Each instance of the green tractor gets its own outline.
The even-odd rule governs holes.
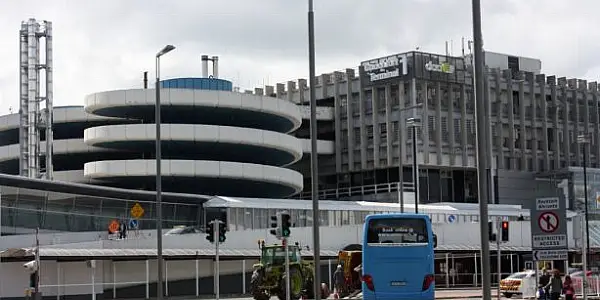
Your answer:
[[[286,300],[286,290],[285,286],[286,282],[285,265],[285,249],[283,245],[269,245],[265,246],[264,242],[259,244],[261,252],[260,262],[254,265],[254,271],[251,278],[251,292],[254,299],[259,300],[268,300],[272,296],[276,295],[281,300]],[[310,299],[314,298],[313,275],[314,267],[312,262],[302,261],[299,245],[289,245],[290,294],[290,299],[295,300],[303,296]]]

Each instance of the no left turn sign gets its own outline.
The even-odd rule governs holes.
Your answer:
[[[553,212],[544,212],[539,216],[538,221],[538,225],[541,231],[545,232],[546,233],[552,233],[556,231],[559,227],[559,219],[557,215]]]

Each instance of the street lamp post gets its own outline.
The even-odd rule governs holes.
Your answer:
[[[400,123],[402,120],[402,115],[404,111],[421,108],[423,105],[423,103],[417,103],[419,104],[404,107],[399,109],[399,113],[398,118],[399,119],[398,126],[398,156],[399,172],[398,193],[398,197],[400,208],[400,212],[404,214],[404,204],[403,183],[403,170],[402,143],[404,142],[402,139],[402,132],[400,129]]]
[[[308,0],[308,37],[309,59],[309,78],[310,112],[310,122],[311,158],[311,184],[312,206],[312,212],[313,222],[312,226],[313,238],[313,259],[315,267],[314,270],[314,282],[315,300],[320,300],[321,296],[319,292],[321,281],[320,254],[320,234],[319,230],[320,224],[320,218],[318,192],[318,171],[317,138],[316,95],[316,85],[315,74],[316,70],[315,53],[315,38],[314,13],[313,0]]]
[[[584,193],[584,203],[585,209],[584,207],[585,223],[585,237],[586,241],[585,254],[583,253],[581,254],[586,256],[588,262],[589,260],[589,250],[590,246],[589,233],[589,218],[588,197],[587,174],[587,150],[589,142],[589,135],[579,135],[577,139],[579,143],[584,144],[583,151],[583,159]]]
[[[157,299],[160,300],[163,298],[163,267],[162,244],[162,194],[161,153],[161,113],[160,90],[160,57],[176,48],[172,45],[168,45],[156,54],[156,74],[155,93],[156,91],[155,100],[155,113],[156,135],[156,142],[155,140],[156,152],[156,208],[157,220],[156,224],[157,244]]]
[[[418,118],[407,118],[407,124],[411,127],[412,133],[412,145],[413,167],[413,181],[415,188],[414,196],[415,198],[415,213],[418,213],[419,195],[419,175],[417,151],[417,129],[421,124],[421,120]]]

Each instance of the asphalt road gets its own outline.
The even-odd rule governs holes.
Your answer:
[[[436,291],[436,299],[444,300],[465,299],[471,299],[475,300],[477,299],[481,299],[481,290],[475,289],[462,289],[458,290],[440,290]],[[250,300],[254,298],[249,297],[245,297],[243,298],[226,298],[229,300]],[[494,290],[492,293],[493,298],[496,299],[496,293]],[[501,297],[502,300],[508,299],[509,298]],[[270,299],[277,299],[275,296]]]

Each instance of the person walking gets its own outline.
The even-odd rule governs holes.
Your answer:
[[[338,293],[336,294],[340,295],[343,293],[344,289],[344,276],[343,269],[341,265],[338,265],[333,275],[334,293]]]
[[[554,268],[553,273],[553,274],[548,283],[545,287],[549,290],[550,300],[559,300],[561,294],[563,290],[563,284],[562,279],[561,279],[559,270],[555,269]]]
[[[544,300],[549,299],[549,291],[547,287],[547,286],[550,281],[550,275],[546,268],[542,268],[541,275],[539,279],[539,287],[543,290],[543,294],[541,291],[540,294],[540,300]]]
[[[575,293],[575,289],[574,289],[571,277],[568,275],[566,275],[564,280],[563,287],[563,293],[565,296],[565,300],[573,300],[574,298]]]

